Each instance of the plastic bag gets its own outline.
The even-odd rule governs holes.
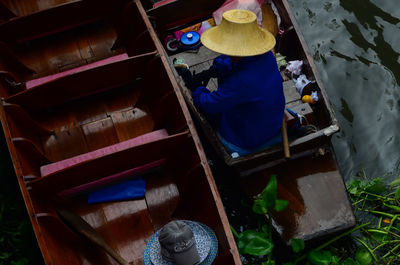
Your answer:
[[[222,19],[222,16],[224,12],[229,10],[236,9],[248,10],[253,12],[255,13],[257,17],[257,21],[258,25],[262,26],[262,12],[261,8],[262,2],[263,4],[265,0],[226,0],[223,5],[213,13],[213,17],[215,21],[216,25],[219,25]]]
[[[300,75],[302,71],[303,61],[299,60],[294,60],[296,61],[289,61],[287,66],[285,70],[286,74],[289,76],[293,75],[292,74],[296,75]]]

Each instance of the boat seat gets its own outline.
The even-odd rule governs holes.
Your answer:
[[[95,189],[99,187],[105,186],[115,182],[125,180],[153,170],[162,166],[166,163],[166,159],[162,159],[140,166],[120,172],[104,178],[88,183],[63,191],[59,194],[62,196],[72,196],[86,192]]]
[[[40,171],[42,178],[56,172],[86,161],[101,157],[111,153],[117,152],[122,150],[131,148],[139,145],[144,144],[158,140],[164,138],[168,136],[168,132],[164,129],[160,129],[122,142],[102,148],[86,153],[79,155],[66,159],[49,164],[40,167]]]
[[[30,89],[62,77],[76,73],[82,71],[90,69],[107,64],[123,60],[129,58],[128,54],[127,53],[124,53],[114,56],[101,60],[85,65],[65,71],[51,75],[31,80],[27,81],[26,84],[26,89]]]

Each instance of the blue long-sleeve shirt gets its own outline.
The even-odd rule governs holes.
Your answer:
[[[282,123],[285,102],[281,77],[275,58],[271,51],[262,55],[242,58],[239,62],[235,63],[228,56],[222,55],[216,58],[213,65],[216,71],[218,79],[218,89],[212,93],[206,87],[198,87],[192,94],[195,105],[210,117],[217,120],[218,131],[223,138],[233,144],[242,148],[257,148],[279,133]]]

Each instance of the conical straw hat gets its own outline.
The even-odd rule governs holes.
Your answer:
[[[253,12],[246,10],[235,9],[224,12],[220,25],[209,29],[201,35],[201,42],[209,49],[222,54],[233,56],[241,56],[239,57],[260,55],[269,51],[275,46],[275,38],[271,33],[257,25],[256,16]]]

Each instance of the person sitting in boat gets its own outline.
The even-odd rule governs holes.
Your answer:
[[[183,75],[185,82],[193,88],[192,96],[195,104],[217,127],[217,133],[221,141],[231,152],[233,156],[250,154],[267,148],[282,141],[280,130],[282,125],[285,103],[282,81],[275,57],[271,51],[275,45],[275,38],[271,33],[257,25],[256,16],[253,12],[245,10],[232,10],[224,12],[221,24],[208,30],[202,34],[201,39],[202,44],[209,49],[222,54],[214,60],[213,65],[206,72],[199,75],[201,80],[205,73],[207,82],[210,77],[218,77],[218,90],[211,92],[204,86],[193,85],[199,83],[194,76],[191,80]]]

